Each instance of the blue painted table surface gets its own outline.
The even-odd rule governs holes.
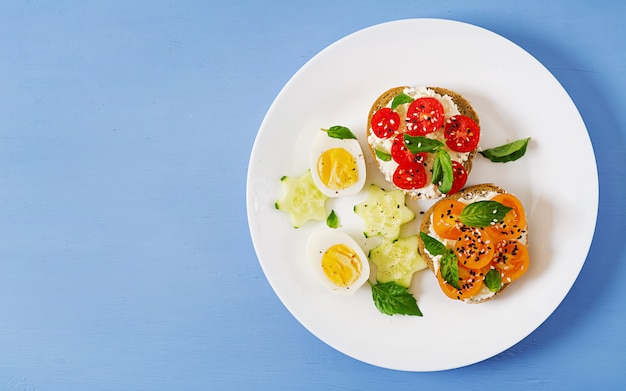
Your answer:
[[[496,389],[616,389],[626,387],[626,301],[622,284],[626,279],[625,196],[626,110],[626,3],[581,1],[291,1],[30,1],[0,1],[0,390],[175,390],[284,389],[301,390]],[[248,230],[245,201],[247,162],[263,116],[282,87],[299,68],[327,45],[362,28],[393,20],[424,17],[456,20],[484,27],[516,43],[543,63],[571,96],[585,121],[597,158],[600,189],[597,228],[584,268],[564,301],[542,325],[515,346],[484,362],[448,371],[417,373],[381,369],[350,358],[318,340],[291,316],[271,288],[259,265]],[[554,152],[555,163],[567,168],[567,149]]]

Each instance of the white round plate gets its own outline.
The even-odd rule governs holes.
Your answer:
[[[583,120],[566,91],[542,64],[515,44],[488,30],[460,22],[432,19],[409,19],[381,24],[353,33],[324,49],[301,68],[284,87],[271,106],[261,126],[250,157],[247,184],[247,203],[250,234],[264,273],[280,300],[299,322],[322,341],[351,357],[381,367],[410,371],[437,371],[469,365],[497,355],[522,340],[546,320],[566,296],[584,264],[594,233],[598,204],[598,180],[594,153]],[[531,264],[529,271],[495,299],[476,306],[447,299],[439,289],[433,275],[427,270],[416,273],[411,288],[424,317],[383,315],[374,306],[368,284],[349,297],[336,296],[326,290],[309,269],[304,252],[307,234],[325,223],[311,222],[294,230],[287,214],[275,209],[275,202],[281,194],[280,177],[299,176],[307,170],[308,148],[314,134],[324,127],[343,124],[352,130],[366,149],[365,130],[371,103],[389,87],[402,86],[441,86],[457,91],[469,99],[481,118],[481,148],[490,148],[521,138],[532,137],[526,155],[513,163],[493,163],[477,155],[468,184],[494,182],[520,197],[528,215]],[[366,248],[373,245],[363,238],[362,223],[351,207],[365,198],[365,190],[355,196],[332,200],[326,206],[338,213],[342,229]],[[367,151],[368,183],[383,183]],[[416,234],[420,215],[404,227],[403,235]],[[427,203],[408,202],[413,208],[426,209]],[[564,164],[563,153],[570,157]]]

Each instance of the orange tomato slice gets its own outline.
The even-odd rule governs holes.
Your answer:
[[[437,204],[432,214],[434,231],[441,237],[447,239],[456,239],[462,234],[461,229],[462,224],[459,217],[462,211],[465,206],[462,202],[454,200],[442,201]]]
[[[516,239],[527,230],[527,224],[524,209],[519,199],[511,194],[499,194],[491,199],[509,207],[513,209],[508,212],[500,223],[486,227],[487,231],[492,238],[497,241],[503,240]]]
[[[526,246],[516,240],[505,240],[497,243],[495,253],[493,258],[495,267],[500,271],[503,283],[509,283],[514,281],[523,275],[528,269],[530,262],[528,250]]]
[[[477,294],[481,289],[484,284],[483,280],[485,275],[488,271],[489,267],[478,270],[467,268],[459,264],[459,285],[460,289],[457,289],[445,281],[441,275],[441,271],[438,269],[437,277],[440,287],[446,296],[453,299],[462,300],[469,298]]]
[[[471,269],[479,269],[485,267],[492,261],[495,251],[495,244],[489,235],[482,228],[464,227],[460,236],[455,243],[454,251],[459,261],[459,264]]]

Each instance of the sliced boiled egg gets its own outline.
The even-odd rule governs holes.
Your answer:
[[[327,131],[320,131],[313,141],[310,154],[310,167],[314,182],[323,194],[329,197],[335,197],[358,194],[364,186],[366,177],[366,167],[363,152],[358,140],[351,138],[342,138],[332,137]]]
[[[364,252],[354,239],[345,233],[334,229],[324,228],[311,233],[307,241],[306,252],[308,261],[315,275],[323,286],[338,294],[349,295],[353,293],[367,281],[370,275],[370,267],[367,257]]]

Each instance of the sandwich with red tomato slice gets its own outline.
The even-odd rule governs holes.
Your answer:
[[[458,93],[448,89],[437,87],[412,87],[402,86],[388,89],[374,102],[369,113],[367,128],[367,140],[378,167],[385,179],[413,199],[432,199],[457,192],[464,187],[472,167],[472,161],[477,153],[480,136],[479,118],[469,101]]]
[[[453,194],[441,198],[426,211],[421,222],[418,244],[418,250],[429,268],[435,275],[444,294],[452,299],[472,303],[481,303],[491,299],[504,290],[510,284],[525,274],[530,264],[528,248],[528,228],[525,211],[521,202],[516,196],[493,184],[481,184],[467,187]]]

